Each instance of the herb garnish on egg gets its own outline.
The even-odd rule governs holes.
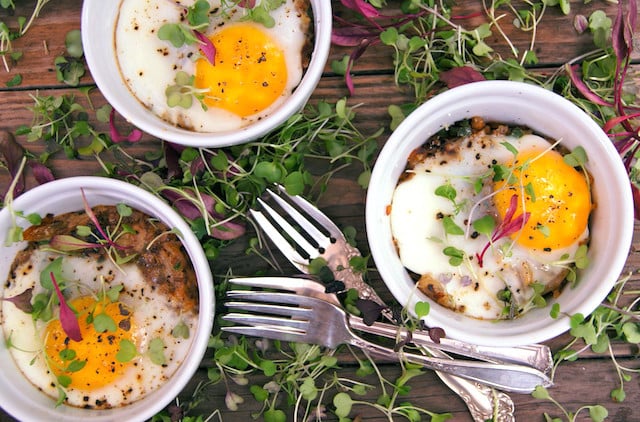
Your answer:
[[[190,333],[197,327],[198,289],[195,274],[178,238],[162,223],[141,212],[122,205],[89,207],[85,199],[85,210],[42,218],[40,224],[27,228],[22,235],[29,245],[16,255],[5,288],[5,299],[0,303],[4,335],[14,361],[28,380],[60,404],[97,409],[121,406],[134,402],[167,381],[185,359],[190,347]]]
[[[200,132],[216,132],[240,128],[266,117],[290,96],[302,79],[303,69],[310,57],[311,23],[308,0],[267,0],[245,1],[214,0],[178,1],[173,8],[164,0],[122,0],[115,35],[116,53],[121,73],[131,92],[143,104],[162,119],[177,126]]]
[[[587,265],[586,253],[589,236],[588,220],[592,207],[589,175],[584,167],[588,159],[580,147],[563,156],[559,151],[558,142],[550,142],[527,128],[485,123],[481,118],[476,117],[451,126],[437,134],[410,155],[407,167],[395,191],[390,209],[392,230],[402,264],[416,276],[418,288],[441,305],[480,319],[512,319],[533,307],[546,305],[545,295],[559,292],[566,281],[576,282],[576,270]]]

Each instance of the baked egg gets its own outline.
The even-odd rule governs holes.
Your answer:
[[[92,212],[102,227],[97,227],[84,211],[44,217],[40,225],[29,227],[23,234],[29,245],[17,254],[5,284],[4,299],[1,303],[2,326],[6,343],[15,363],[32,384],[61,404],[90,409],[114,408],[133,403],[167,382],[186,358],[191,345],[191,335],[197,330],[198,312],[198,289],[194,271],[179,239],[163,224],[139,211],[113,206],[95,206]],[[69,315],[64,316],[63,302],[70,309],[78,329],[77,336],[68,329]],[[56,284],[60,290],[60,295],[55,294]],[[108,241],[102,235],[108,233]]]
[[[593,208],[589,176],[582,165],[587,159],[576,151],[568,161],[557,144],[525,128],[485,123],[479,116],[457,123],[430,138],[423,146],[413,151],[403,174],[394,192],[389,212],[393,238],[403,266],[414,276],[418,289],[443,306],[479,319],[511,319],[544,302],[544,295],[559,291],[567,279],[575,280],[576,268],[584,267],[589,236],[589,217]]]
[[[309,58],[310,24],[308,0],[289,0],[245,2],[214,0],[181,0],[169,2],[165,0],[122,0],[115,29],[115,44],[116,56],[122,76],[133,95],[146,107],[161,118],[176,126],[199,132],[220,132],[241,128],[267,116],[289,97],[301,80],[304,67]],[[192,22],[206,16],[207,22]],[[194,18],[197,10],[200,17]]]

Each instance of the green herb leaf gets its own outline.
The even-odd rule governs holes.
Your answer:
[[[163,340],[157,337],[152,339],[149,345],[149,350],[148,352],[152,362],[158,365],[164,365],[166,362],[166,358],[164,354],[165,345]]]
[[[420,301],[416,303],[414,310],[416,314],[417,318],[421,318],[425,317],[429,314],[430,310],[430,305],[428,302]]]
[[[464,231],[461,227],[456,224],[451,216],[445,216],[442,220],[443,226],[446,234],[451,235],[463,235]]]
[[[457,191],[456,190],[452,185],[448,184],[444,185],[442,185],[436,188],[435,193],[436,195],[447,199],[454,203],[457,195]]]
[[[131,361],[138,353],[135,344],[131,341],[126,339],[122,339],[119,344],[119,349],[116,355],[116,360],[121,363],[126,363]]]
[[[70,362],[66,369],[67,372],[77,372],[81,370],[86,366],[87,360],[77,360],[77,359]]]
[[[116,332],[117,328],[116,324],[112,317],[107,314],[103,312],[94,316],[93,322],[94,328],[98,333],[103,333],[108,331],[111,332]]]
[[[479,233],[489,237],[491,236],[495,228],[496,224],[495,220],[491,215],[486,215],[474,221],[472,224],[473,229]]]
[[[188,339],[190,335],[189,328],[185,322],[184,321],[180,321],[173,329],[171,333],[173,337],[177,338],[181,338]]]
[[[342,418],[347,418],[351,410],[353,403],[352,398],[346,393],[342,392],[335,395],[333,399],[333,403],[336,409],[335,411],[336,415]]]
[[[449,264],[453,266],[457,266],[461,264],[465,255],[464,256],[464,251],[461,250],[454,247],[448,246],[450,247],[445,247],[443,250],[443,254],[446,256],[450,257],[449,262]]]

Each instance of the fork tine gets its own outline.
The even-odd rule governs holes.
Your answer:
[[[320,293],[325,293],[325,287],[319,283],[309,279],[290,277],[244,277],[242,278],[233,278],[229,280],[230,283],[245,286],[283,290],[299,293],[303,291],[314,291]]]
[[[296,317],[299,318],[306,318],[307,321],[313,315],[310,309],[306,308],[302,308],[276,305],[262,303],[246,302],[239,302],[226,302],[225,305],[228,308],[232,308],[238,310],[243,310],[249,312],[256,312],[256,313]],[[238,298],[239,295],[234,295],[233,298]]]
[[[305,320],[299,320],[266,316],[240,313],[230,313],[223,316],[222,319],[226,321],[244,325],[257,327],[266,326],[271,326],[283,328],[290,330],[299,330],[302,334],[306,331],[309,321]]]
[[[256,210],[250,209],[250,212],[258,224],[261,228],[289,261],[299,270],[304,273],[308,271],[307,267],[308,265],[308,259],[302,257],[294,247],[292,247],[288,240],[284,238],[277,228],[270,222],[262,212]]]
[[[237,300],[237,299],[250,301],[276,304],[281,305],[283,304],[298,305],[300,310],[307,309],[310,313],[314,312],[310,309],[319,299],[306,296],[303,296],[291,293],[285,293],[245,291],[227,291],[227,297]]]
[[[293,218],[318,244],[319,246],[324,248],[328,247],[332,240],[327,235],[323,233],[306,217],[288,202],[280,196],[269,189],[266,190],[272,198],[277,202],[279,206]],[[301,206],[299,203],[301,198],[299,197],[290,196],[284,192],[286,196],[308,213],[307,209],[314,206],[304,200],[305,206]],[[331,236],[335,236],[328,227],[324,227],[329,231]]]
[[[288,330],[283,327],[263,326],[259,327],[237,326],[226,326],[221,328],[222,331],[231,332],[237,334],[262,338],[266,338],[290,342],[305,342],[305,334],[297,331]]]
[[[300,232],[287,221],[277,212],[270,206],[260,198],[258,198],[258,202],[262,207],[270,216],[280,228],[286,232],[288,236],[309,255],[311,259],[316,258],[319,254],[318,247],[326,247],[329,239],[320,232],[308,222],[305,224],[299,222],[296,216],[292,215],[292,216],[305,230],[309,231],[309,227],[316,231],[316,233],[309,233],[318,246],[314,246],[305,239]],[[291,207],[291,210],[285,208],[285,206],[291,206],[284,201],[282,202],[286,205],[281,205],[285,211],[289,214],[296,212],[294,208]],[[278,201],[283,200],[278,197]],[[301,214],[299,214],[301,218],[303,218]]]
[[[330,219],[315,206],[299,195],[292,196],[287,193],[285,188],[281,185],[277,185],[277,188],[280,193],[288,198],[303,210],[311,217],[325,228],[329,232],[330,236],[336,239],[344,239],[344,236],[342,232],[331,219]],[[273,194],[269,189],[269,193]]]

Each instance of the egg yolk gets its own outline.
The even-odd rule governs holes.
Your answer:
[[[555,151],[529,150],[518,154],[515,161],[507,164],[513,171],[516,182],[510,185],[504,180],[494,184],[494,202],[500,218],[504,219],[510,204],[511,198],[514,194],[518,195],[518,207],[514,215],[515,219],[524,212],[529,212],[530,216],[524,228],[511,236],[519,243],[528,248],[547,251],[569,246],[577,240],[587,227],[589,217],[592,207],[589,186],[583,172],[579,171],[565,163],[561,154]],[[525,196],[524,201],[520,198],[521,192]]]
[[[216,32],[210,38],[216,49],[214,65],[204,59],[198,59],[196,63],[195,86],[201,89],[210,89],[203,100],[207,106],[222,108],[242,117],[253,115],[265,109],[281,96],[285,88],[287,79],[287,71],[284,52],[268,35],[259,28],[250,24],[236,24]]]
[[[135,340],[133,335],[136,331],[132,321],[132,313],[130,309],[120,302],[102,303],[87,295],[70,301],[69,305],[78,312],[78,320],[82,337],[82,341],[76,342],[68,338],[63,329],[59,319],[52,320],[47,326],[46,333],[45,351],[52,370],[56,376],[64,375],[69,377],[71,381],[68,387],[88,391],[95,390],[111,383],[123,375],[132,362],[119,362],[116,356],[120,349],[120,341],[128,340],[135,344]],[[115,324],[117,330],[101,332],[96,331],[93,321],[100,314],[106,314]],[[81,369],[74,368],[73,361],[79,362],[87,361]]]

